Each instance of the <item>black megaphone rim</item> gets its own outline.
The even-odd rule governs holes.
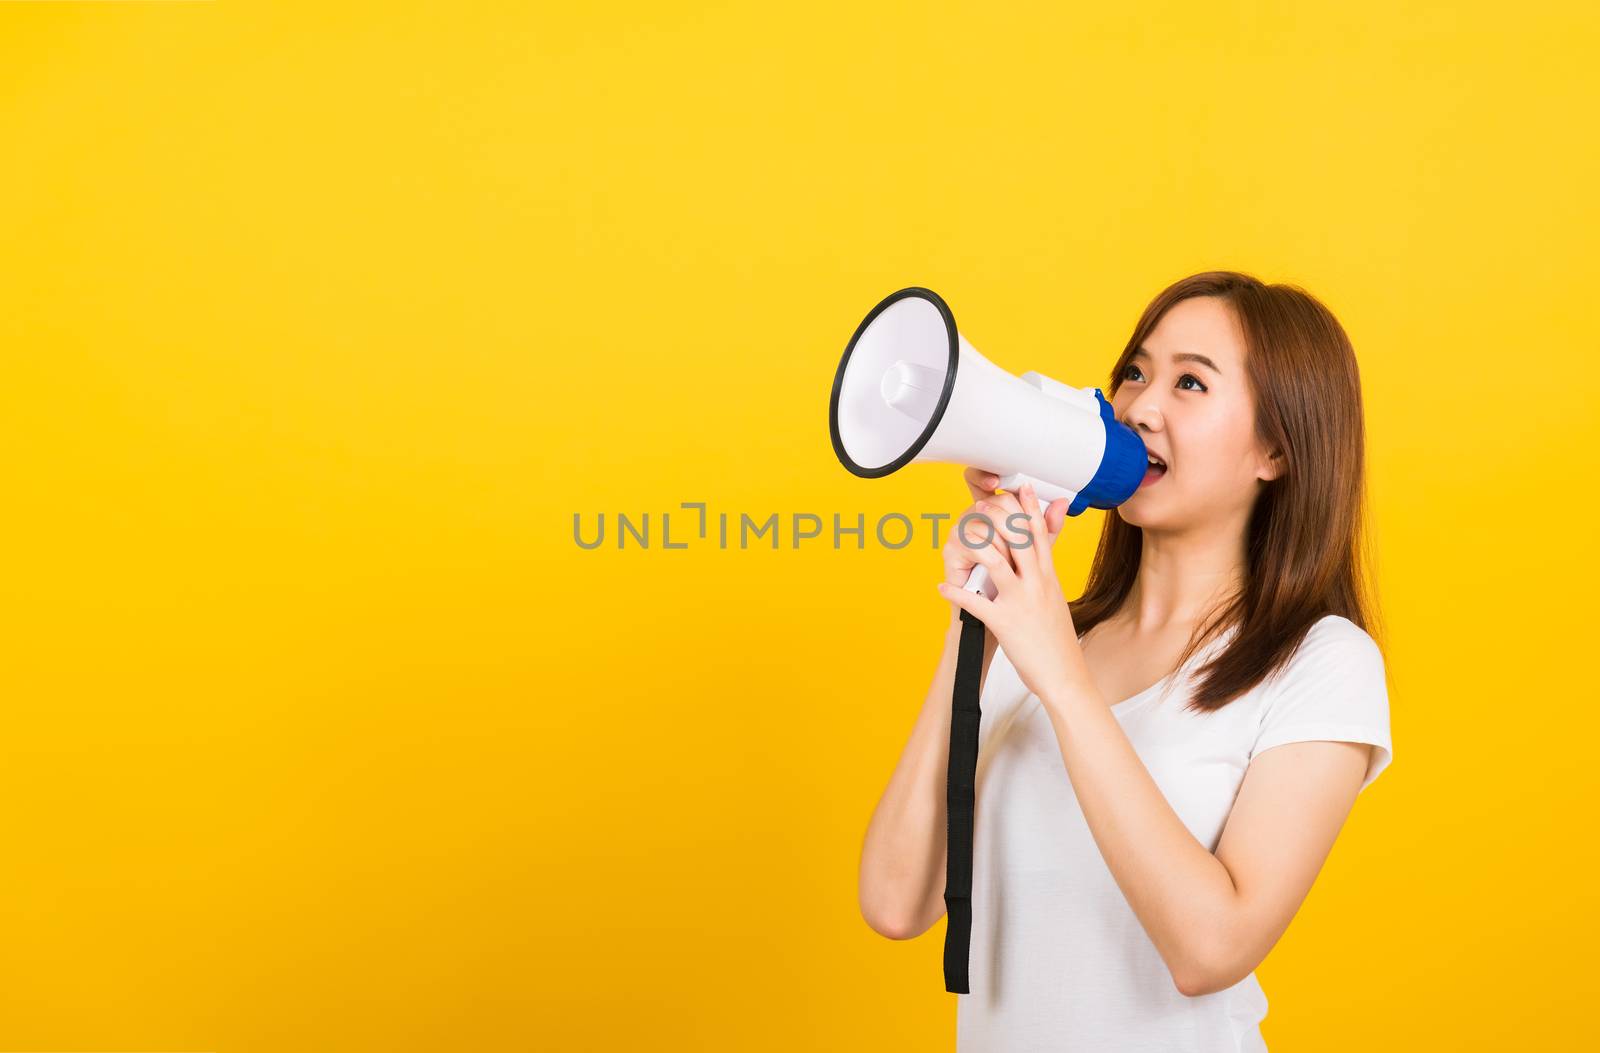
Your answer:
[[[912,461],[932,437],[943,417],[954,389],[959,361],[959,344],[958,331],[950,308],[939,295],[924,287],[907,287],[890,294],[877,304],[866,316],[854,332],[840,360],[833,383],[830,401],[830,434],[834,451],[839,460],[852,474],[864,478],[878,478],[891,474]],[[935,409],[921,434],[899,457],[881,467],[868,467],[857,464],[847,453],[839,430],[838,410],[846,369],[860,338],[882,312],[899,301],[915,296],[927,300],[939,311],[946,327],[948,339],[948,361],[943,386]]]

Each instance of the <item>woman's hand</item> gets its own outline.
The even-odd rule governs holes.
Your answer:
[[[967,467],[963,473],[963,478],[975,503],[994,496],[999,482],[999,477],[992,473],[984,471],[975,467]]]
[[[945,572],[945,581],[959,588],[964,586],[977,562],[973,549],[984,541],[987,531],[980,522],[969,521],[965,533],[969,542],[962,544],[960,524],[970,516],[982,515],[993,518],[981,510],[980,502],[999,500],[993,488],[998,485],[998,476],[974,467],[964,469],[963,477],[974,503],[963,510],[956,520],[956,524],[941,551]]]
[[[1042,510],[1030,485],[1025,484],[1018,496],[993,494],[979,498],[971,510],[985,515],[995,526],[993,541],[987,544],[963,544],[959,523],[946,548],[947,579],[938,586],[941,596],[980,619],[994,636],[1026,686],[1042,699],[1089,679],[1068,603],[1056,578],[1051,551],[1070,502],[1061,498]],[[955,573],[963,560],[985,566],[998,592],[993,601],[962,588],[966,577]],[[976,542],[985,539],[989,533],[978,524],[964,533]],[[965,556],[949,551],[954,546]]]

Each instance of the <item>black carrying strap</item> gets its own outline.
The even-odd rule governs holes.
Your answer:
[[[963,609],[959,614],[962,624],[952,701],[947,790],[947,878],[944,896],[947,909],[947,927],[944,954],[945,990],[956,993],[970,993],[968,966],[972,920],[971,900],[973,868],[975,806],[975,777],[979,743],[981,674],[986,631],[982,621]]]

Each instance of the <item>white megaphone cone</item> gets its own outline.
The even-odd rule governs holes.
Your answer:
[[[975,350],[959,332],[947,303],[930,290],[913,286],[888,295],[862,321],[847,346],[835,376],[830,405],[830,431],[835,452],[845,467],[858,476],[877,479],[911,463],[935,462],[977,466],[1000,477],[999,487],[1013,492],[1030,480],[1042,506],[1061,498],[1070,499],[1069,516],[1090,507],[1113,508],[1133,495],[1145,473],[1148,455],[1136,431],[1117,421],[1099,388],[1074,388],[1031,371],[1017,377],[994,365]],[[996,593],[985,568],[977,566],[964,587],[993,599]]]

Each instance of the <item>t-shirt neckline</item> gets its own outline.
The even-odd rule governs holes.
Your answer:
[[[1108,709],[1114,713],[1129,709],[1135,704],[1163,688],[1180,675],[1186,675],[1209,658],[1212,652],[1226,645],[1237,630],[1237,625],[1229,627],[1209,642],[1201,646],[1189,660],[1154,683],[1136,693],[1110,705]],[[1080,644],[1084,634],[1079,634]]]

